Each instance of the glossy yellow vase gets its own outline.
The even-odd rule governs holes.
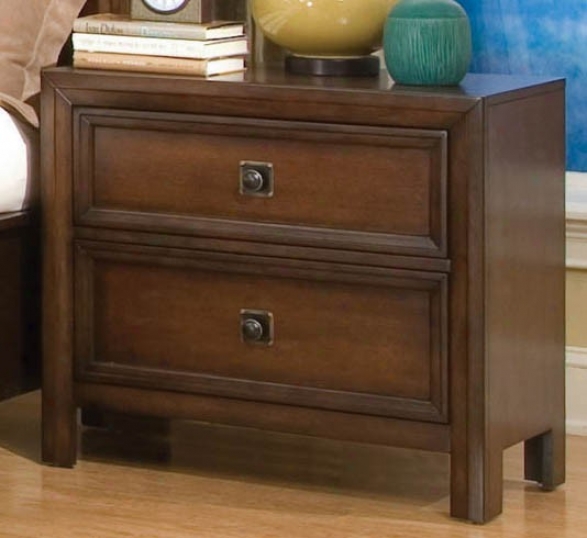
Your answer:
[[[388,13],[398,0],[249,0],[253,19],[266,38],[290,52],[297,55],[319,57],[338,57],[359,56],[369,54],[381,46],[383,28]]]

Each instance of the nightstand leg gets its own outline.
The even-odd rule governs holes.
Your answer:
[[[535,481],[541,484],[544,490],[552,490],[565,481],[565,438],[563,430],[553,430],[525,441],[525,470],[524,475],[525,479]]]
[[[471,462],[464,458],[451,457],[451,516],[481,524],[489,521],[501,513],[503,504],[503,450],[498,447],[486,450],[484,459],[480,457],[479,461]]]
[[[54,397],[44,387],[43,391],[42,428],[42,461],[48,464],[61,467],[73,467],[77,459],[77,428],[76,409],[70,398]]]

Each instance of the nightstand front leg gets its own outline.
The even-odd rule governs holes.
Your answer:
[[[485,456],[473,463],[464,458],[451,457],[451,516],[480,524],[488,522],[502,512],[503,502],[503,451],[500,446],[485,450]]]
[[[72,399],[69,395],[57,390],[46,379],[43,387],[42,404],[42,461],[48,464],[61,467],[73,467],[77,459],[77,415],[76,408]]]

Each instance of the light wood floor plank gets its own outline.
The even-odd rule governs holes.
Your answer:
[[[448,458],[444,455],[346,443],[203,424],[172,422],[168,430],[150,422],[117,420],[111,430],[83,429],[81,459],[74,470],[47,467],[39,463],[40,423],[40,399],[37,392],[0,403],[0,537],[107,538],[111,537],[220,538],[396,538],[481,538],[485,537],[580,538],[587,536],[587,438],[573,437],[568,438],[568,484],[549,494],[522,480],[522,447],[514,447],[506,452],[504,514],[484,527],[448,518]]]

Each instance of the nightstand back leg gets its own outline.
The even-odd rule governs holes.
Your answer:
[[[545,490],[552,490],[565,481],[565,438],[563,430],[553,430],[525,441],[525,447],[524,458],[525,463],[524,476],[526,480],[531,480],[540,483]]]

